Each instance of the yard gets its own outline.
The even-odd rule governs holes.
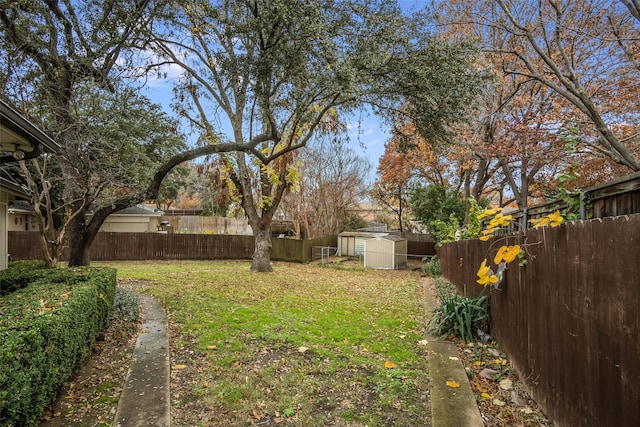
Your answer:
[[[315,264],[274,263],[274,273],[262,274],[250,273],[248,261],[183,261],[179,262],[121,262],[108,264],[117,268],[122,286],[155,296],[167,309],[171,332],[171,357],[172,419],[175,426],[282,425],[324,426],[397,425],[429,425],[431,421],[427,371],[426,348],[422,342],[427,321],[423,305],[424,291],[415,272],[323,267]]]

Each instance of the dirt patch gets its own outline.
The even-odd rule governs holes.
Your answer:
[[[486,426],[521,426],[525,427],[544,426],[553,426],[526,390],[526,386],[520,379],[508,361],[507,355],[503,353],[495,342],[489,343],[469,343],[457,342],[458,351],[470,381],[471,388],[476,398],[481,415]]]
[[[41,427],[86,426],[94,426],[111,425],[116,412],[119,399],[131,361],[136,338],[137,322],[113,322],[95,344],[90,355],[72,379],[68,387],[50,407],[43,413]]]

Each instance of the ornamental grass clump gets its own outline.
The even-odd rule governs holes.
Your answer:
[[[489,295],[481,295],[474,297],[469,297],[449,292],[443,291],[439,286],[438,293],[441,304],[434,310],[431,322],[431,332],[441,336],[455,336],[467,341],[474,341],[476,336],[481,334],[486,337],[490,324],[489,301]]]

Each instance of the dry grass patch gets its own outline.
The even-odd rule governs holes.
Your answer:
[[[427,375],[426,348],[418,343],[424,338],[426,320],[422,302],[423,296],[417,273],[408,271],[340,270],[313,265],[274,263],[275,273],[261,274],[251,273],[247,261],[191,261],[187,262],[131,262],[113,263],[120,278],[148,281],[143,291],[155,296],[167,308],[172,336],[172,366],[184,365],[172,372],[172,424],[179,426],[273,425],[340,426],[429,425],[431,419]]]

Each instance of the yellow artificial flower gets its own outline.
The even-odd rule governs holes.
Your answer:
[[[477,280],[477,283],[481,285],[486,286],[490,284],[497,283],[499,280],[497,276],[493,275],[486,275],[488,276],[484,276]]]
[[[482,262],[480,267],[477,273],[478,276],[481,277],[487,275],[488,275],[491,270],[486,264],[487,263],[487,259],[484,259]]]
[[[480,220],[481,219],[494,215],[500,211],[500,208],[495,208],[493,209],[488,209],[484,210],[481,214],[479,214],[477,218]]]
[[[533,228],[539,228],[545,226],[549,224],[549,218],[545,217],[544,217],[537,219],[532,219],[528,221],[533,225]]]
[[[555,211],[554,213],[546,215],[538,219],[532,219],[528,221],[533,225],[533,228],[537,228],[549,225],[552,227],[555,227],[561,224],[564,220],[559,211]]]
[[[489,284],[496,283],[499,281],[498,277],[494,275],[492,270],[486,265],[488,259],[484,259],[477,273],[478,277],[477,283],[486,286]]]
[[[494,259],[494,264],[498,264],[503,261],[507,263],[514,261],[520,251],[520,245],[514,245],[512,246],[502,246],[498,251]]]
[[[497,228],[493,227],[495,228],[489,228],[482,231],[482,236],[478,238],[482,241],[487,241],[493,235],[497,229]]]
[[[559,225],[563,222],[563,218],[560,214],[560,211],[556,211],[553,213],[548,215],[548,217],[550,221],[550,225],[551,227],[555,227]]]
[[[495,228],[499,226],[504,226],[502,227],[508,226],[510,221],[513,219],[513,215],[504,215],[500,213],[499,213],[495,215],[495,217],[490,221],[489,226],[491,228]]]

